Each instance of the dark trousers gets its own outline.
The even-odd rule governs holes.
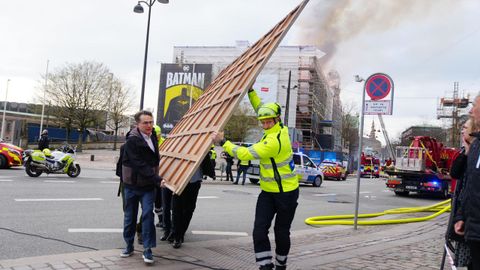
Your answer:
[[[156,185],[155,188],[155,196],[154,211],[158,216],[159,222],[159,226],[163,227],[163,215],[162,210],[163,212],[162,205],[162,194],[161,187],[160,187]]]
[[[476,241],[470,241],[472,242],[467,242],[470,248],[471,259],[470,264],[468,268],[470,270],[480,270],[480,242]]]
[[[162,188],[158,186],[155,186],[155,204],[154,204],[156,209],[158,209],[162,208],[162,192],[161,190]]]
[[[196,203],[200,187],[201,187],[201,181],[187,184],[181,195],[173,195],[172,205],[173,211],[172,210],[174,240],[181,241],[186,233],[196,207]]]
[[[238,183],[240,178],[240,176],[243,172],[243,178],[242,185],[245,183],[246,179],[247,169],[248,171],[249,166],[240,165],[238,168],[236,182],[234,183]]]
[[[275,217],[274,229],[276,249],[276,265],[286,265],[287,258],[290,248],[290,229],[298,203],[297,202],[299,195],[299,188],[290,192],[274,193],[262,191],[258,197],[257,201],[253,233],[254,248],[257,265],[266,265],[271,263],[272,259],[270,240],[268,234],[273,218]]]
[[[226,181],[230,181],[229,180],[233,182],[232,164],[228,163],[227,162],[226,169]]]
[[[163,217],[164,229],[167,234],[172,231],[172,218],[171,214],[172,204],[172,191],[169,189],[165,187],[166,188],[161,188],[162,192],[162,197]]]

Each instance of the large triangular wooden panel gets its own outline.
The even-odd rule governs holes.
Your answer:
[[[193,105],[169,134],[160,149],[161,158],[159,175],[165,179],[167,187],[177,194],[181,193],[212,146],[211,134],[222,130],[240,101],[254,82],[256,78],[309,0],[305,0],[292,11],[270,31],[222,71]]]

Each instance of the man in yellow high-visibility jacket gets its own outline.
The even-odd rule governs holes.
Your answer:
[[[298,179],[294,171],[293,153],[287,127],[282,124],[280,118],[282,109],[278,103],[269,103],[263,104],[255,91],[251,89],[248,94],[251,103],[257,114],[257,118],[261,123],[265,134],[259,142],[249,147],[240,147],[225,139],[223,133],[213,133],[212,138],[215,143],[220,143],[227,153],[240,160],[247,160],[260,159],[260,184],[261,192],[258,197],[255,216],[253,236],[255,254],[257,265],[263,270],[273,269],[271,246],[267,235],[273,219],[276,215],[274,228],[276,248],[275,265],[276,270],[286,269],[287,256],[290,249],[290,229],[298,203],[299,189]]]

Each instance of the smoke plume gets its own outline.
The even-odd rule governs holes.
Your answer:
[[[453,9],[456,5],[454,0],[439,0],[435,1],[431,0],[322,0],[315,2],[314,6],[307,9],[306,16],[299,22],[300,34],[300,41],[304,44],[310,44],[318,46],[327,55],[321,59],[327,63],[334,58],[339,44],[362,34],[369,32],[372,36],[373,42],[375,33],[384,32],[397,27],[406,22],[414,23],[427,18],[433,14],[436,16],[448,16],[449,9]]]

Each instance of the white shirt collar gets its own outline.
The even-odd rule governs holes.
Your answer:
[[[140,133],[144,139],[147,143],[147,144],[152,151],[155,152],[155,149],[151,138],[151,134],[150,136],[140,131]]]

